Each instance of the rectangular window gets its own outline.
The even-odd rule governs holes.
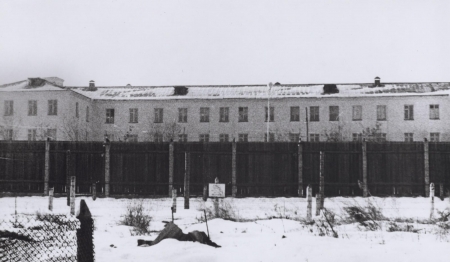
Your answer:
[[[153,137],[153,142],[158,143],[164,142],[163,141],[163,134],[161,133],[155,133]]]
[[[57,100],[48,100],[48,115],[57,115]]]
[[[222,142],[229,142],[229,135],[227,134],[220,134],[219,137],[219,141]]]
[[[28,116],[37,116],[37,101],[35,100],[29,100],[28,103]]]
[[[199,137],[199,142],[209,142],[209,134],[200,134]]]
[[[238,118],[238,122],[248,122],[248,107],[239,107],[238,110],[239,115]]]
[[[201,107],[200,110],[200,122],[209,122],[209,117],[210,109],[206,107]]]
[[[354,121],[358,121],[362,120],[362,106],[360,105],[355,105],[357,106],[353,106],[352,120]]]
[[[387,115],[386,112],[386,105],[377,105],[377,121],[386,121],[387,117],[385,116]]]
[[[229,108],[227,107],[220,107],[219,112],[219,122],[229,122]]]
[[[411,142],[415,141],[413,139],[413,133],[404,133],[405,141],[406,142]]]
[[[106,124],[114,124],[114,116],[115,110],[113,109],[106,109]]]
[[[414,120],[414,109],[413,105],[404,105],[404,120]]]
[[[188,109],[186,108],[178,108],[178,122],[181,123],[187,123],[187,119]]]
[[[130,108],[129,111],[129,123],[138,123],[138,109],[136,108]]]
[[[79,104],[77,101],[75,104],[75,114],[76,118],[79,118]]]
[[[300,134],[298,133],[289,133],[289,141],[292,142],[299,142],[300,136]]]
[[[439,142],[440,140],[440,133],[430,133],[430,141],[433,142]]]
[[[274,122],[274,107],[270,107],[270,113],[269,120],[270,122]],[[265,107],[265,120],[263,121],[267,122],[268,118],[268,109],[269,108]]]
[[[154,111],[154,123],[163,123],[163,108],[155,108]]]
[[[13,129],[5,129],[4,132],[4,139],[7,140],[13,140],[14,136],[14,134]]]
[[[28,141],[36,141],[36,136],[37,130],[35,129],[28,129]]]
[[[56,141],[57,139],[56,140],[57,136],[57,130],[55,129],[47,129],[46,133],[46,137],[49,137],[50,139],[51,140]]]
[[[241,142],[248,142],[248,134],[238,134],[238,141]]]
[[[312,122],[319,121],[319,106],[311,106],[310,109],[310,121]]]
[[[362,141],[362,134],[360,133],[353,133],[352,136],[352,140],[355,141]]]
[[[14,113],[14,101],[10,100],[6,100],[4,103],[4,116],[12,116]]]
[[[311,133],[313,134],[309,134],[309,141],[312,142],[318,142],[320,141],[319,134],[317,134]]]
[[[90,108],[88,107],[86,107],[86,122],[89,122],[90,120]]]
[[[329,121],[339,121],[339,106],[329,106]]]
[[[273,142],[275,141],[275,137],[274,133],[269,133],[269,141],[267,141],[267,133],[265,133],[264,136],[264,141],[267,142]]]
[[[437,104],[433,104],[435,105],[430,105],[430,119],[434,120],[438,120],[439,118],[439,105]]]
[[[290,107],[290,121],[292,122],[296,122],[300,121],[300,109],[297,105],[297,107]]]
[[[181,142],[187,142],[187,134],[179,134],[178,137],[178,141]]]

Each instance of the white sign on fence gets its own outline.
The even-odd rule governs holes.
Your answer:
[[[225,184],[209,184],[209,197],[219,197],[224,198],[225,196]]]

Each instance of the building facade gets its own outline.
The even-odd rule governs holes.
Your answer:
[[[0,140],[42,140],[46,137],[56,140],[87,141],[102,141],[106,137],[113,141],[152,141],[156,142],[179,141],[223,142],[234,140],[243,142],[264,141],[347,141],[366,139],[370,141],[421,141],[425,138],[431,141],[450,141],[449,95],[450,83],[382,83],[378,77],[373,83],[361,84],[280,84],[235,86],[135,86],[99,87],[92,81],[85,87],[63,86],[63,79],[53,78],[30,78],[26,80],[0,86]]]

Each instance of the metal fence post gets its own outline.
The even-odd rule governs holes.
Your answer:
[[[77,218],[80,222],[80,227],[77,231],[77,254],[78,262],[93,262],[95,253],[94,252],[93,234],[94,230],[94,222],[90,211],[84,200],[80,200],[80,210],[79,214]]]
[[[430,185],[429,176],[429,144],[427,139],[425,137],[424,140],[424,173],[425,191],[425,197],[428,197],[430,193],[429,190],[429,183]]]

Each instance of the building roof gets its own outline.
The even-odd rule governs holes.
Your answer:
[[[213,99],[244,98],[248,99],[255,98],[278,98],[327,97],[350,97],[373,96],[405,96],[428,95],[450,95],[450,82],[399,83],[383,83],[379,86],[375,87],[373,83],[367,83],[359,84],[355,83],[349,84],[281,84],[277,83],[271,87],[270,92],[268,85],[221,85],[185,86],[180,87],[188,91],[181,93],[174,92],[177,86],[133,86],[129,85],[123,86],[95,86],[95,88],[91,88],[87,86],[79,87],[69,86],[65,87],[61,86],[64,80],[56,77],[48,78],[31,78],[21,81],[4,85],[0,85],[0,91],[40,91],[71,90],[88,98],[98,100],[156,100],[189,99]],[[334,87],[340,92],[325,94],[324,92],[324,85]]]
[[[3,91],[49,91],[64,90],[61,83],[65,80],[55,77],[51,77],[49,78],[29,78],[26,80],[21,81],[8,84],[0,85],[0,92]]]
[[[183,95],[175,95],[175,86],[110,86],[106,87],[98,86],[95,91],[88,91],[86,87],[68,87],[74,91],[95,100],[155,100],[178,99],[201,99],[252,98],[280,98],[295,97],[299,98],[304,97],[348,97],[371,96],[399,96],[422,95],[450,95],[450,83],[446,82],[444,83],[385,83],[380,87],[373,87],[373,84],[336,84],[339,93],[328,94],[324,94],[324,84],[301,84],[275,85],[269,90],[268,85],[263,85],[203,86],[187,86],[187,94]]]

